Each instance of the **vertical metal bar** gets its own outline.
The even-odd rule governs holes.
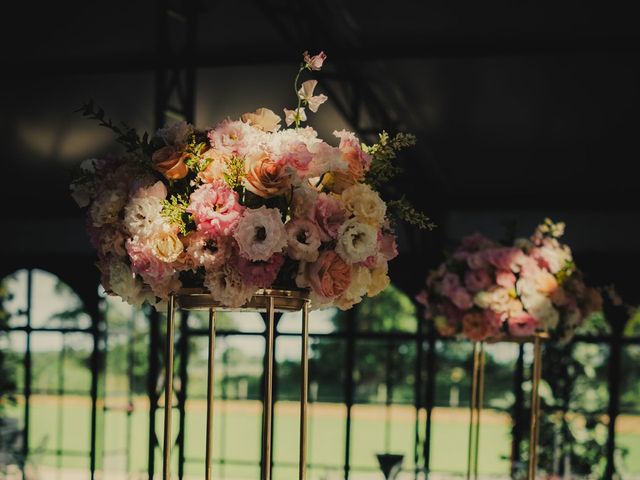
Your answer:
[[[167,325],[165,357],[165,389],[164,412],[164,431],[163,454],[163,480],[170,480],[171,470],[170,457],[171,459],[172,435],[172,430],[173,384],[174,343],[175,311],[175,296],[171,294],[168,300]]]
[[[181,311],[180,320],[180,337],[178,341],[179,351],[179,370],[180,388],[176,393],[178,403],[179,419],[179,428],[177,437],[178,451],[178,476],[179,480],[184,479],[186,450],[185,446],[186,406],[188,383],[189,342],[188,312]]]
[[[512,428],[511,474],[513,478],[516,474],[520,460],[520,450],[522,439],[523,421],[524,398],[522,385],[524,381],[524,346],[521,342],[518,346],[518,356],[515,367],[513,386],[515,396],[513,409]]]
[[[392,341],[387,339],[386,346],[386,352],[385,359],[386,363],[385,374],[385,414],[384,437],[384,443],[385,453],[389,453],[391,448],[391,411],[392,381],[391,377],[392,363]]]
[[[352,409],[354,402],[354,380],[353,375],[355,363],[355,335],[356,309],[348,310],[347,327],[346,333],[347,337],[345,368],[346,373],[345,390],[345,401],[347,412],[345,427],[345,452],[344,475],[344,480],[349,480],[350,470],[351,423],[352,419]]]
[[[424,461],[425,475],[428,480],[430,469],[430,454],[432,423],[432,415],[435,402],[435,392],[436,384],[435,380],[436,372],[436,335],[433,327],[429,332],[429,338],[428,351],[426,359],[427,377],[425,405],[427,417],[426,421],[424,451]]]
[[[126,424],[126,438],[125,442],[126,448],[126,471],[127,475],[131,474],[132,460],[131,462],[132,452],[132,423],[134,407],[133,391],[134,385],[134,373],[133,368],[135,360],[135,356],[134,349],[135,349],[136,321],[138,312],[134,311],[129,319],[128,326],[128,350],[127,354],[128,360],[127,370],[128,384],[127,400],[128,406]]]
[[[534,480],[536,476],[537,464],[537,450],[539,426],[539,412],[540,408],[539,385],[541,378],[541,342],[540,335],[536,333],[534,339],[534,354],[532,378],[531,409],[531,416],[530,423],[531,427],[530,434],[529,455],[528,480]]]
[[[214,308],[209,308],[209,325],[208,348],[208,364],[207,397],[207,414],[206,437],[205,479],[208,480],[212,479],[213,434],[214,403],[215,393],[215,323],[216,317]]]
[[[24,412],[24,432],[22,449],[23,451],[23,459],[26,461],[29,455],[30,429],[30,404],[32,381],[32,361],[31,344],[32,324],[33,280],[32,269],[27,270],[27,316],[26,341],[24,363],[24,395],[25,399]]]
[[[266,360],[263,423],[262,480],[270,480],[271,476],[272,442],[273,410],[273,372],[274,358],[275,336],[275,323],[274,298],[269,295],[267,306],[267,323]]]
[[[474,342],[473,347],[473,367],[470,403],[470,417],[468,435],[467,469],[466,479],[469,480],[472,478],[472,469],[473,461],[475,424],[477,409],[477,395],[478,387],[479,365],[479,353],[480,351],[478,342]]]
[[[62,347],[58,355],[58,370],[57,374],[58,378],[57,398],[56,404],[57,408],[56,423],[56,463],[58,470],[62,470],[62,455],[64,440],[63,430],[64,426],[64,362],[66,355],[66,335],[62,332]]]
[[[485,355],[484,342],[480,342],[480,356],[479,379],[477,406],[477,410],[475,432],[474,459],[474,478],[477,479],[479,474],[478,468],[479,456],[480,435],[481,415],[484,399],[485,373]]]
[[[300,418],[299,464],[299,480],[306,480],[307,436],[308,393],[309,371],[309,354],[308,350],[309,346],[309,302],[307,299],[303,305],[302,315],[301,350],[301,372],[302,376],[301,383]]]
[[[615,448],[616,424],[617,418],[620,412],[620,385],[621,381],[620,376],[621,369],[622,339],[625,324],[627,319],[622,308],[615,308],[607,312],[607,317],[610,318],[610,323],[612,327],[612,333],[610,341],[609,375],[608,382],[609,396],[608,415],[609,421],[608,428],[607,451],[607,462],[605,472],[605,478],[609,479],[613,478],[616,472],[615,463]]]
[[[414,478],[417,480],[419,470],[420,458],[419,448],[420,442],[420,412],[422,405],[422,360],[423,338],[423,324],[421,316],[417,317],[416,353],[416,360],[414,374],[415,379],[414,386],[414,400],[415,414],[414,437],[414,463],[415,467]]]
[[[149,480],[153,480],[155,473],[155,459],[156,447],[159,443],[156,428],[156,417],[158,406],[159,395],[158,388],[158,380],[160,369],[158,354],[160,347],[159,339],[160,335],[159,320],[159,314],[157,310],[151,309],[149,316],[149,326],[150,343],[148,355],[149,366],[148,377],[149,417],[148,454],[148,476]]]

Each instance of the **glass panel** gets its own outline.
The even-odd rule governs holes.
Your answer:
[[[82,302],[72,289],[53,274],[39,270],[32,270],[32,326],[55,328],[64,327],[89,328],[91,324],[91,319],[84,311]]]
[[[415,304],[408,296],[394,286],[390,285],[389,287],[377,296],[372,298],[366,297],[357,308],[357,329],[361,331],[370,331],[387,332],[392,331],[415,332],[417,327],[417,321]]]
[[[339,339],[320,337],[311,339],[309,367],[310,373],[309,398],[311,402],[325,402],[331,404],[339,404],[344,402],[346,374],[345,367],[345,353],[346,343],[344,339]]]
[[[609,349],[607,345],[576,343],[573,349],[573,361],[571,368],[576,371],[567,373],[576,375],[573,385],[570,400],[570,409],[589,412],[605,411],[609,402],[608,379],[608,369]]]
[[[8,325],[11,327],[17,327],[26,325],[27,321],[27,317],[28,301],[27,297],[28,291],[28,270],[19,270],[9,275],[2,280],[2,285],[8,294],[7,298],[4,299],[3,304],[4,309],[9,315]]]
[[[335,308],[327,308],[329,309],[311,311],[309,315],[309,330],[310,334],[327,334],[344,329],[345,319],[344,313]],[[278,322],[277,329],[279,333],[301,333],[302,325],[302,311],[297,312],[292,312],[284,313]]]

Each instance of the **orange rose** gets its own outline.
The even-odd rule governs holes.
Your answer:
[[[169,180],[178,180],[183,178],[187,175],[188,171],[185,161],[188,157],[188,154],[184,152],[182,146],[164,146],[153,153],[152,158],[153,168]]]
[[[285,165],[276,163],[264,152],[259,153],[248,156],[245,161],[246,169],[245,186],[248,190],[261,197],[266,198],[282,195],[288,192],[290,187],[290,175],[287,171]]]
[[[309,264],[308,269],[308,280],[315,293],[327,299],[333,299],[343,294],[349,286],[351,281],[351,267],[339,257],[335,251],[331,250],[322,253],[316,262]]]

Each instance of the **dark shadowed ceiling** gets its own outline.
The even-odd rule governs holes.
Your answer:
[[[154,128],[155,70],[171,63],[196,66],[196,123],[202,127],[264,105],[278,111],[292,102],[292,77],[303,49],[324,49],[328,55],[324,83],[333,102],[311,120],[325,137],[334,129],[358,127],[364,134],[383,128],[415,132],[420,144],[402,159],[407,173],[394,186],[435,218],[440,227],[435,233],[422,234],[402,229],[403,249],[410,254],[396,263],[393,280],[410,288],[426,266],[435,262],[442,247],[477,228],[500,236],[503,222],[517,221],[523,235],[546,215],[568,222],[568,239],[599,280],[622,282],[627,290],[639,293],[629,270],[640,267],[640,222],[636,168],[640,152],[637,136],[640,126],[640,40],[636,16],[614,4],[575,2],[489,4],[485,2],[429,2],[402,0],[387,2],[322,0],[313,2],[269,1],[200,2],[195,50],[178,56],[158,48],[157,2],[113,0],[109,2],[46,2],[3,5],[3,15],[10,28],[0,29],[4,87],[0,94],[0,147],[5,168],[1,200],[12,234],[3,236],[3,251],[22,256],[89,252],[80,214],[66,193],[70,169],[85,157],[97,156],[115,148],[110,134],[72,112],[84,101],[93,97],[113,116],[144,130]],[[357,91],[365,95],[359,117],[349,110]]]

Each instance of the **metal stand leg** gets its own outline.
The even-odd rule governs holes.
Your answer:
[[[306,476],[307,432],[308,393],[308,382],[309,378],[308,369],[308,354],[309,334],[308,329],[309,301],[305,301],[302,313],[302,326],[301,341],[302,345],[301,358],[301,371],[302,375],[301,384],[300,417],[300,430],[299,453],[299,480],[305,480]]]
[[[267,315],[268,319],[266,345],[266,361],[263,421],[262,477],[262,480],[271,480],[271,463],[273,412],[273,376],[274,358],[275,336],[275,323],[274,298],[269,296],[267,306]]]
[[[206,480],[212,480],[213,434],[214,403],[215,393],[215,321],[216,317],[214,309],[209,308],[209,330],[208,369],[207,402],[206,448],[205,471]]]
[[[479,446],[480,436],[480,416],[483,403],[485,374],[484,376],[485,360],[484,342],[475,342],[473,353],[473,372],[471,389],[469,433],[467,465],[467,480],[478,478]]]
[[[537,332],[534,338],[534,354],[532,378],[531,407],[530,432],[529,457],[529,463],[528,480],[534,480],[536,476],[538,455],[537,454],[537,448],[539,436],[539,427],[540,405],[539,386],[541,379],[542,362],[541,347],[541,336]]]
[[[172,434],[171,430],[172,426],[173,388],[174,339],[175,321],[175,299],[174,295],[170,295],[168,301],[167,324],[165,358],[165,388],[164,411],[164,432],[163,455],[163,480],[170,480],[171,474],[171,467],[170,463],[172,440]]]

